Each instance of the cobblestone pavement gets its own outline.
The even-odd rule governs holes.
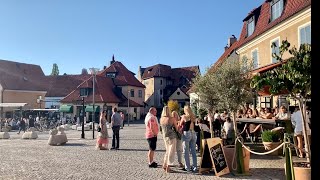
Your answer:
[[[101,151],[95,150],[95,144],[96,140],[92,140],[92,131],[85,131],[86,139],[80,139],[81,131],[70,130],[66,132],[69,141],[63,146],[47,146],[48,132],[38,132],[39,138],[35,140],[24,140],[20,139],[22,134],[19,135],[15,132],[10,132],[11,138],[8,140],[0,140],[0,180],[13,179],[74,179],[135,179],[143,180],[172,179],[284,179],[284,158],[281,156],[256,156],[251,154],[250,163],[250,176],[236,176],[229,174],[219,177],[216,176],[212,173],[201,174],[195,173],[186,173],[178,169],[176,173],[165,173],[161,167],[155,168],[149,168],[147,165],[147,158],[148,144],[144,137],[144,131],[145,129],[143,124],[133,124],[128,127],[126,126],[120,132],[120,150]],[[158,138],[157,150],[155,156],[156,161],[161,165],[164,154],[164,143],[160,134]],[[112,130],[108,128],[110,137],[112,134]],[[109,138],[109,148],[111,145],[111,138]],[[200,157],[197,162],[200,164]]]

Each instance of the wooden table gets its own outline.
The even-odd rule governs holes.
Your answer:
[[[244,123],[248,123],[263,124],[267,124],[276,125],[276,121],[272,119],[264,119],[248,118],[237,118],[237,123],[241,122]]]

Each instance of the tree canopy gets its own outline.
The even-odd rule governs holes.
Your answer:
[[[56,76],[59,75],[59,69],[57,64],[55,63],[54,62],[51,74],[52,76]]]

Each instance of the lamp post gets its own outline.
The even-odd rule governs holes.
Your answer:
[[[129,92],[131,91],[128,90],[127,98],[128,102],[127,106],[128,105],[127,115],[128,113],[128,127],[129,125],[129,99],[130,101],[129,96]]]
[[[84,97],[82,97],[82,118],[81,116],[82,122],[82,129],[81,138],[84,139],[85,139],[84,126],[84,118],[85,110],[84,101]]]
[[[84,139],[85,139],[84,128],[84,120],[85,108],[84,104],[85,104],[84,98],[88,96],[88,89],[86,88],[80,88],[80,97],[82,97],[82,118],[81,116],[82,122],[82,129],[81,138]]]
[[[89,71],[90,69],[92,76],[93,74],[93,105],[92,120],[92,127],[93,139],[95,138],[94,134],[95,130],[95,125],[94,127],[95,121],[95,85],[96,73],[100,70],[97,68],[89,68]]]

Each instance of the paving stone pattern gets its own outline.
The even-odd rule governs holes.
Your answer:
[[[230,174],[218,177],[211,173],[203,174],[183,172],[177,168],[173,168],[178,172],[172,173],[165,173],[161,166],[165,151],[164,142],[161,135],[158,136],[157,150],[155,155],[155,159],[159,164],[159,168],[149,168],[147,164],[147,158],[148,144],[144,137],[144,124],[131,124],[129,127],[125,126],[120,132],[120,150],[100,151],[95,149],[95,144],[96,140],[92,140],[92,131],[85,131],[86,139],[80,139],[81,131],[70,130],[65,132],[68,138],[68,142],[63,146],[51,146],[47,144],[49,136],[49,132],[38,132],[38,139],[21,139],[21,134],[19,135],[15,132],[10,132],[10,139],[0,139],[0,180],[25,179],[43,179],[50,180],[59,179],[94,180],[103,179],[144,180],[189,179],[251,179],[284,179],[284,158],[280,156],[256,156],[251,154],[250,165],[250,176],[235,176]],[[111,145],[112,138],[109,138],[109,149]],[[109,136],[112,135],[112,130],[108,128],[109,132]],[[198,160],[198,166],[200,163],[200,156]]]

